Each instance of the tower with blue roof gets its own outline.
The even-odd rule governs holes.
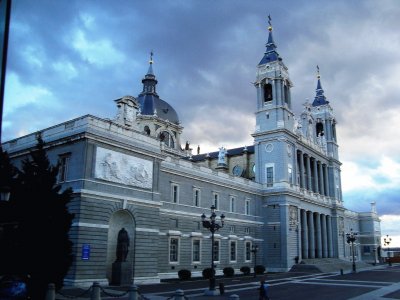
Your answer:
[[[256,128],[253,134],[255,155],[255,181],[261,184],[261,191],[263,198],[263,206],[262,215],[265,221],[263,232],[265,243],[264,254],[267,258],[267,267],[272,270],[279,270],[287,268],[292,264],[294,257],[305,259],[340,257],[343,252],[344,245],[340,238],[343,233],[343,206],[341,189],[340,168],[341,164],[338,158],[338,148],[335,127],[336,122],[332,108],[324,95],[318,67],[316,96],[312,103],[306,102],[300,116],[296,117],[292,109],[291,89],[293,85],[290,79],[288,70],[279,54],[272,34],[273,30],[269,16],[268,37],[265,53],[257,66],[255,86],[257,92],[256,113]]]
[[[293,86],[289,76],[288,70],[276,49],[277,47],[273,39],[271,19],[269,16],[268,39],[264,55],[257,66],[257,72],[255,85],[257,93],[256,120],[256,128],[253,134],[258,165],[256,169],[256,181],[262,183],[273,181],[275,176],[288,178],[284,171],[277,174],[271,174],[271,168],[278,170],[283,168],[277,168],[276,164],[279,157],[272,157],[270,153],[274,150],[282,152],[286,146],[276,139],[280,135],[292,130],[294,125],[294,115],[292,111],[291,86]],[[275,132],[274,136],[269,135],[270,132]]]
[[[185,155],[181,150],[181,143],[180,138],[183,128],[180,123],[176,110],[167,102],[160,98],[157,92],[156,87],[158,82],[153,70],[153,51],[150,55],[149,66],[147,73],[142,80],[143,88],[141,93],[136,98],[139,104],[139,109],[136,118],[139,130],[149,136],[159,139],[167,151],[172,151],[177,154]]]

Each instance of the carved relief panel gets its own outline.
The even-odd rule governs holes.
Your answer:
[[[153,163],[150,161],[128,155],[100,147],[97,146],[94,177],[100,179],[104,180],[148,189],[152,189],[153,167]]]

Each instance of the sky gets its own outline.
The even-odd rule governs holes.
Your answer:
[[[256,92],[254,85],[257,65],[263,56],[267,39],[268,15],[272,17],[273,33],[278,52],[288,68],[293,87],[291,91],[294,112],[299,116],[305,102],[313,100],[317,83],[316,66],[320,68],[322,86],[336,116],[344,202],[346,208],[360,212],[370,212],[370,203],[375,201],[381,220],[382,234],[392,237],[392,245],[400,246],[400,133],[400,50],[400,2],[396,0],[280,0],[142,0],[57,0],[14,0],[12,6],[2,130],[2,142],[7,141],[86,114],[113,119],[117,111],[114,100],[126,95],[138,96],[142,89],[141,81],[148,69],[150,51],[155,52],[153,69],[158,81],[157,90],[160,97],[174,107],[184,128],[181,143],[189,141],[195,150],[199,144],[202,152],[217,151],[220,146],[231,148],[254,144],[251,135],[255,128]]]

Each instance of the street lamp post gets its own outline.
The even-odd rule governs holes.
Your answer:
[[[352,252],[352,270],[354,274],[356,271],[355,257],[354,246],[354,242],[356,241],[356,237],[357,233],[354,233],[352,227],[349,234],[348,232],[346,235],[347,239],[347,243],[350,244],[351,242]]]
[[[254,255],[254,277],[256,277],[256,261],[257,257],[258,245],[252,245],[252,247],[251,251]]]
[[[384,244],[385,248],[387,245],[388,249],[387,251],[388,255],[388,262],[389,266],[393,265],[391,264],[390,255],[390,249],[389,247],[392,239],[388,236],[390,235],[386,235],[386,237],[384,239]]]
[[[216,208],[213,204],[211,207],[211,214],[208,221],[207,219],[206,221],[206,217],[204,213],[201,215],[202,223],[203,227],[208,229],[211,233],[211,273],[209,281],[209,290],[205,292],[208,295],[217,295],[216,288],[215,289],[216,284],[214,264],[214,233],[224,226],[224,221],[225,217],[222,213],[220,217],[221,222],[220,224],[216,223],[216,218],[217,216],[215,212]]]

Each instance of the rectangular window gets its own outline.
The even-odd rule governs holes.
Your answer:
[[[200,228],[200,221],[194,221],[193,226],[193,230],[196,231],[200,230],[201,226]]]
[[[230,199],[230,212],[235,212],[235,197],[231,196]]]
[[[179,248],[179,239],[177,238],[170,238],[169,257],[169,261],[172,262],[178,262]]]
[[[250,228],[249,227],[245,227],[244,232],[245,230],[245,234],[250,234]]]
[[[219,240],[215,240],[217,241],[214,241],[214,259],[213,257],[214,262],[219,262],[220,258],[219,260],[220,241]]]
[[[61,155],[59,158],[59,166],[58,181],[61,182],[65,182],[67,179],[68,168],[69,164],[70,156],[68,155]]]
[[[171,218],[170,221],[170,226],[168,227],[173,228],[177,228],[179,227],[179,223],[178,219],[175,219]]]
[[[179,186],[176,184],[172,183],[171,186],[171,201],[174,203],[178,203],[179,201]]]
[[[196,188],[194,188],[193,191],[193,198],[194,206],[199,207],[200,205],[200,189]]]
[[[200,262],[200,240],[196,239],[195,238],[192,242],[192,262]]]
[[[267,187],[272,187],[273,185],[274,180],[273,175],[273,167],[268,166],[266,169],[266,179]]]
[[[213,205],[214,205],[216,210],[220,209],[219,208],[219,194],[217,193],[212,194],[214,195],[213,198]]]
[[[230,260],[231,262],[235,262],[236,260],[236,241],[230,241]]]
[[[250,200],[246,200],[245,203],[245,213],[246,215],[250,215]]]
[[[245,261],[251,261],[251,243],[250,241],[246,241],[245,244]]]
[[[232,225],[230,227],[230,233],[235,233],[235,227],[236,226]]]

